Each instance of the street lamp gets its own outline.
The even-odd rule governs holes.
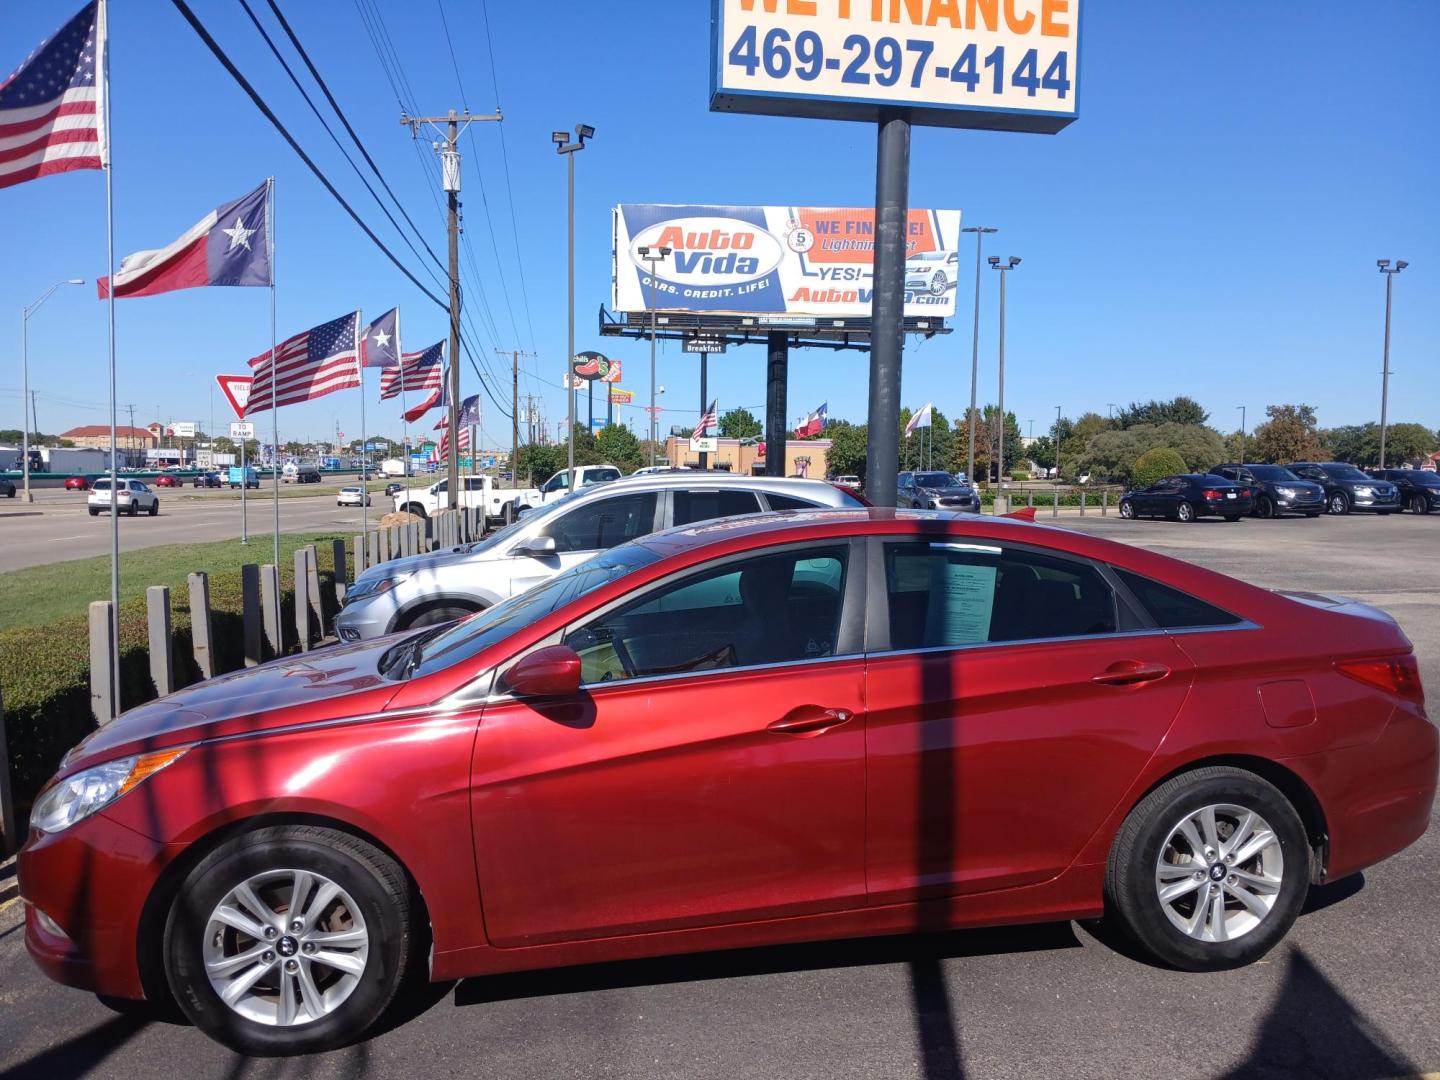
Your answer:
[[[997,488],[1003,492],[1005,478],[1004,467],[1004,447],[1005,413],[1004,407],[1006,284],[1007,272],[1019,265],[1021,261],[1020,257],[1010,256],[1003,265],[998,256],[991,256],[988,260],[991,269],[1000,271],[999,342],[999,397],[998,410],[999,430],[997,448]]]
[[[1241,437],[1240,444],[1240,452],[1239,463],[1243,465],[1246,460],[1245,454],[1246,432],[1246,405],[1240,405],[1236,407],[1242,414],[1242,422],[1240,432]]]
[[[28,435],[33,419],[33,406],[28,384],[28,318],[62,285],[84,285],[84,279],[66,279],[53,284],[35,301],[22,309],[22,454],[23,488],[26,502],[33,502],[30,486],[30,469]],[[117,449],[113,444],[110,449],[113,462]]]
[[[575,127],[576,140],[570,143],[568,131],[552,131],[552,140],[556,145],[557,153],[567,159],[568,194],[567,202],[568,236],[568,339],[564,383],[567,395],[567,412],[568,474],[573,485],[574,473],[574,444],[575,400],[572,375],[573,360],[575,353],[574,330],[574,238],[574,154],[585,147],[586,140],[594,136],[595,128],[578,123]],[[455,436],[458,446],[458,432]]]
[[[1055,477],[1058,483],[1060,476],[1060,448],[1061,444],[1060,431],[1060,424],[1062,412],[1062,406],[1057,404],[1056,408],[1057,418],[1055,424],[1054,445],[1054,449],[1056,461],[1055,472]]]
[[[656,445],[658,437],[656,391],[657,370],[656,365],[656,266],[673,252],[669,246],[640,246],[636,250],[641,259],[650,264],[651,294],[650,312],[651,316],[651,355],[650,362],[651,388],[649,413],[650,417],[650,465],[655,465]]]
[[[1398,260],[1392,268],[1388,259],[1376,260],[1379,271],[1386,276],[1386,298],[1383,361],[1382,374],[1382,400],[1381,404],[1379,466],[1383,470],[1386,465],[1386,449],[1389,364],[1391,311],[1394,276],[1410,265],[1404,260]]]
[[[968,442],[967,465],[967,479],[974,485],[975,433],[977,422],[978,342],[980,310],[981,253],[984,235],[997,232],[996,228],[974,226],[961,229],[965,233],[975,233],[977,238],[974,313],[974,319],[972,339],[972,361],[970,410],[967,416]]]

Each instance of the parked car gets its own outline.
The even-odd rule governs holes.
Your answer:
[[[1328,513],[1345,514],[1355,511],[1373,511],[1382,514],[1392,513],[1404,508],[1399,488],[1384,478],[1377,480],[1351,464],[1339,462],[1294,462],[1285,467],[1300,478],[1320,484],[1324,490]]]
[[[525,591],[611,547],[669,526],[770,510],[860,506],[859,498],[823,481],[703,474],[669,473],[630,478],[592,487],[532,511],[519,521],[472,545],[385,562],[363,572],[347,591],[335,628],[342,642],[369,639],[403,629],[452,621]]]
[[[1326,508],[1325,490],[1320,484],[1300,478],[1283,466],[1268,464],[1217,464],[1210,473],[1249,487],[1254,498],[1253,515],[1265,518],[1275,518],[1287,512],[1301,513],[1308,518],[1318,517]]]
[[[9,479],[4,477],[0,477],[0,495],[8,498],[12,498],[16,497],[17,492],[15,484]]]
[[[897,479],[897,508],[944,509],[976,513],[980,512],[980,498],[975,489],[967,484],[959,484],[949,472],[933,470],[929,471],[907,471],[899,473]]]
[[[134,516],[144,510],[151,516],[158,515],[159,497],[141,480],[120,478],[116,482],[115,498],[118,512]],[[87,509],[91,517],[103,512],[109,512],[111,507],[110,478],[100,478],[95,481],[90,490],[87,500]]]
[[[197,488],[218,488],[223,486],[222,478],[217,471],[206,471],[197,473],[193,479],[193,485]]]
[[[1418,514],[1440,511],[1440,477],[1435,472],[1415,469],[1376,470],[1376,478],[1394,485],[1405,509]]]
[[[1178,474],[1162,478],[1145,488],[1124,493],[1119,502],[1119,513],[1122,518],[1161,517],[1188,523],[1210,515],[1223,517],[1227,522],[1235,522],[1253,509],[1253,501],[1249,488],[1210,474]]]
[[[156,487],[176,487],[181,486],[181,482],[178,477],[168,472],[159,474],[155,479],[154,483]]]
[[[90,486],[90,479],[86,476],[68,476],[64,483],[65,490],[87,491]]]
[[[1128,545],[1002,519],[860,510],[761,516],[673,530],[616,547],[460,624],[246,668],[130,710],[80,743],[36,800],[18,874],[28,952],[50,977],[113,998],[166,995],[205,1033],[243,1054],[310,1053],[356,1042],[376,1022],[408,975],[446,980],[540,967],[935,928],[1102,918],[1144,955],[1185,971],[1228,969],[1261,959],[1286,937],[1315,882],[1339,881],[1415,843],[1430,825],[1439,751],[1411,643],[1387,614],[1354,600],[1274,592]]]
[[[850,474],[843,474],[835,477],[832,482],[853,492],[860,492],[862,485],[859,475]]]
[[[363,491],[360,487],[348,486],[341,488],[337,494],[337,506],[371,506],[371,496],[369,492]]]

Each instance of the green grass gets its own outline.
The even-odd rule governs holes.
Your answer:
[[[86,615],[90,601],[109,598],[109,556],[99,556],[0,573],[0,627],[10,628],[44,626],[63,619]],[[148,585],[169,585],[172,591],[172,604],[186,594],[188,573],[203,570],[214,576],[225,571],[237,572],[245,563],[268,563],[273,557],[272,538],[267,535],[253,537],[247,546],[236,540],[157,546],[121,554],[121,602],[143,596]],[[320,546],[342,536],[336,533],[280,535],[282,567],[292,567],[294,550],[312,542]]]

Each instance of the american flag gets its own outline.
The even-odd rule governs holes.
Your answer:
[[[0,86],[0,189],[56,172],[104,168],[108,163],[104,126],[104,81],[97,82],[97,72],[103,74],[106,42],[103,0],[96,0],[85,7],[57,33],[40,45]]]
[[[442,432],[437,451],[438,460],[448,460],[449,450],[449,440],[448,419],[443,419],[434,426]],[[470,427],[462,425],[458,441],[460,452],[464,453],[469,451],[471,447]]]
[[[382,368],[380,384],[382,401],[399,396],[403,387],[406,392],[419,390],[428,393],[440,388],[443,372],[444,341],[422,351],[403,354],[400,366]]]
[[[255,375],[245,413],[247,417],[271,408],[272,384],[277,407],[315,399],[333,392],[362,385],[357,349],[360,313],[356,311],[294,336],[277,346],[273,368],[269,350],[248,362]]]
[[[698,439],[706,436],[707,431],[718,424],[717,410],[718,400],[716,398],[702,416],[693,430],[691,437]]]

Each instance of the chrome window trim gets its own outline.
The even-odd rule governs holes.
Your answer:
[[[1229,632],[1243,630],[1260,630],[1261,626],[1248,620],[1234,625],[1166,630],[1162,628],[1144,629],[1109,633],[1021,639],[995,642],[979,642],[960,645],[945,645],[924,647],[915,649],[866,651],[866,659],[882,657],[964,651],[971,651],[1030,645],[1054,644],[1177,635],[1184,634]]]

